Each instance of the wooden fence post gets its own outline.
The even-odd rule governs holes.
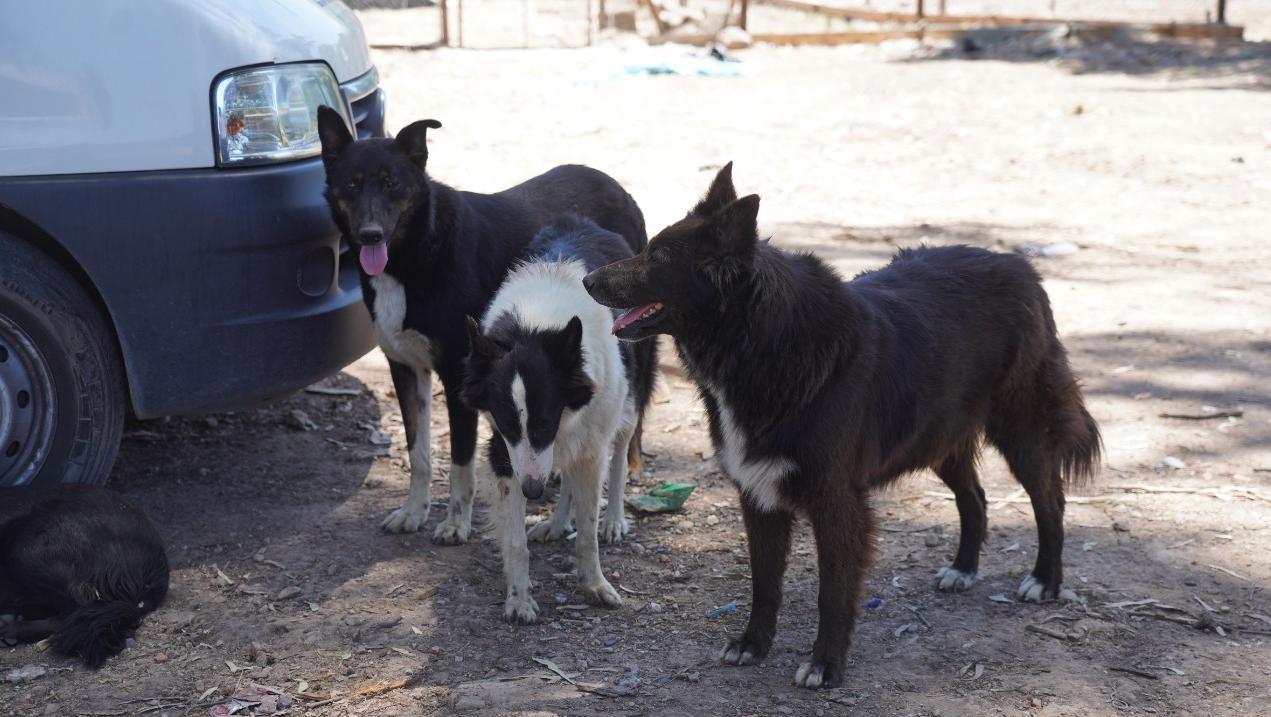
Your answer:
[[[1226,0],[1218,0],[1217,5],[1217,22],[1220,24],[1226,24],[1225,9],[1226,11]]]

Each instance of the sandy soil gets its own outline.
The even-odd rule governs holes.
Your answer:
[[[493,191],[567,160],[612,172],[638,199],[653,230],[683,214],[721,163],[732,159],[739,190],[762,194],[761,223],[780,245],[814,250],[848,274],[882,264],[897,247],[964,242],[1010,251],[1019,244],[1071,242],[1077,253],[1039,260],[1061,329],[1108,444],[1103,476],[1069,503],[1067,576],[1086,604],[1031,606],[1005,600],[1031,563],[1037,542],[1030,511],[995,454],[984,460],[991,529],[979,585],[963,595],[939,594],[930,583],[956,547],[956,509],[936,477],[918,474],[875,500],[882,526],[869,594],[883,603],[863,614],[843,689],[808,693],[790,684],[815,631],[815,553],[805,529],[795,548],[777,642],[767,663],[751,668],[717,667],[714,657],[727,636],[741,629],[750,597],[744,539],[734,491],[716,471],[694,392],[670,361],[646,430],[647,472],[633,492],[667,479],[699,484],[683,514],[640,518],[629,542],[602,550],[602,562],[627,599],[621,610],[578,609],[570,545],[534,546],[532,570],[543,621],[527,628],[502,623],[500,559],[488,539],[457,547],[435,547],[425,533],[390,537],[377,524],[407,492],[404,436],[382,356],[374,352],[329,381],[353,395],[304,394],[254,411],[135,424],[127,435],[112,483],[146,507],[169,542],[174,571],[170,601],[138,633],[134,647],[95,673],[27,647],[0,652],[0,673],[31,664],[50,671],[28,684],[0,683],[0,715],[201,715],[241,684],[273,684],[292,696],[291,714],[314,715],[1081,715],[1266,715],[1271,701],[1271,292],[1271,94],[1259,62],[1107,67],[1076,74],[1068,63],[1011,56],[970,61],[902,46],[863,49],[750,50],[740,55],[756,74],[738,79],[659,77],[586,82],[635,59],[614,51],[380,53],[376,58],[389,93],[391,127],[422,117],[440,118],[429,159],[434,176],[467,189]],[[1198,413],[1205,405],[1244,411],[1240,418],[1188,421],[1160,417],[1165,412]],[[436,464],[448,465],[443,417],[434,429]],[[368,442],[368,424],[394,437],[388,450]],[[535,658],[548,658],[583,688],[561,681]],[[704,612],[736,600],[739,613],[711,619]],[[435,495],[447,496],[440,467]]]

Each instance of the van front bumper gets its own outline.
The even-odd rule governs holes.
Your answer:
[[[99,295],[115,328],[128,378],[133,410],[139,418],[226,409],[290,393],[351,363],[374,346],[373,330],[362,298],[356,260],[346,253],[323,196],[325,173],[319,158],[266,167],[0,178],[0,202],[39,227],[70,255]]]

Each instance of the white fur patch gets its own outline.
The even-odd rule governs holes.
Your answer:
[[[743,430],[736,424],[731,410],[723,400],[720,393],[712,389],[710,392],[717,406],[723,445],[717,449],[717,459],[725,473],[756,506],[765,511],[773,511],[789,507],[781,492],[781,485],[785,478],[797,468],[793,461],[783,457],[773,457],[756,460],[747,460],[747,441]]]
[[[373,304],[374,327],[378,344],[388,358],[411,367],[418,373],[431,371],[435,359],[430,339],[417,331],[403,328],[406,312],[406,299],[404,287],[394,278],[386,273],[369,278],[375,293]]]
[[[976,573],[965,573],[952,567],[941,567],[935,575],[937,589],[944,592],[961,592],[969,589],[975,584],[977,577]]]

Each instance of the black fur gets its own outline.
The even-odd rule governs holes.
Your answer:
[[[23,620],[0,626],[0,639],[29,643],[47,638],[55,652],[80,659],[88,666],[97,667],[124,648],[126,638],[137,627],[142,617],[157,608],[166,596],[169,578],[168,562],[160,537],[140,510],[114,492],[98,488],[71,486],[46,489],[23,487],[0,489],[0,613],[21,615]]]
[[[901,251],[889,265],[846,282],[816,256],[784,252],[757,238],[757,195],[736,199],[729,165],[719,174],[706,198],[684,219],[660,232],[641,255],[593,272],[584,282],[595,299],[612,307],[662,303],[663,310],[620,331],[628,339],[671,333],[685,366],[699,386],[717,452],[722,448],[721,400],[746,440],[746,462],[780,458],[793,462],[793,471],[780,483],[780,506],[768,511],[743,491],[742,503],[750,546],[754,599],[747,631],[725,649],[730,661],[741,664],[765,656],[773,639],[793,516],[800,511],[810,518],[818,547],[820,574],[820,626],[809,667],[826,685],[839,682],[873,548],[868,493],[912,471],[932,467],[956,494],[963,535],[953,568],[974,574],[986,526],[985,499],[974,467],[983,438],[998,448],[1032,499],[1041,541],[1033,576],[1044,585],[1043,598],[1055,598],[1061,590],[1064,482],[1089,477],[1097,466],[1101,445],[1098,427],[1086,409],[1057,332],[1042,281],[1026,259],[965,246]]]
[[[434,119],[408,125],[395,139],[354,140],[339,114],[324,106],[319,113],[328,200],[335,223],[354,248],[383,241],[388,243],[389,258],[386,271],[405,287],[407,303],[404,327],[425,335],[438,353],[433,364],[444,386],[449,416],[452,461],[467,466],[474,456],[477,433],[477,415],[459,396],[469,346],[465,317],[481,315],[514,262],[523,257],[527,246],[538,230],[564,212],[574,212],[623,237],[632,251],[639,252],[648,241],[643,216],[633,198],[608,175],[581,165],[562,165],[509,189],[491,195],[458,191],[430,178],[426,172],[426,129],[441,127]],[[406,366],[390,360],[390,368],[409,442],[413,448],[418,409],[414,373]],[[363,294],[369,309],[374,305],[374,290],[362,272]]]

